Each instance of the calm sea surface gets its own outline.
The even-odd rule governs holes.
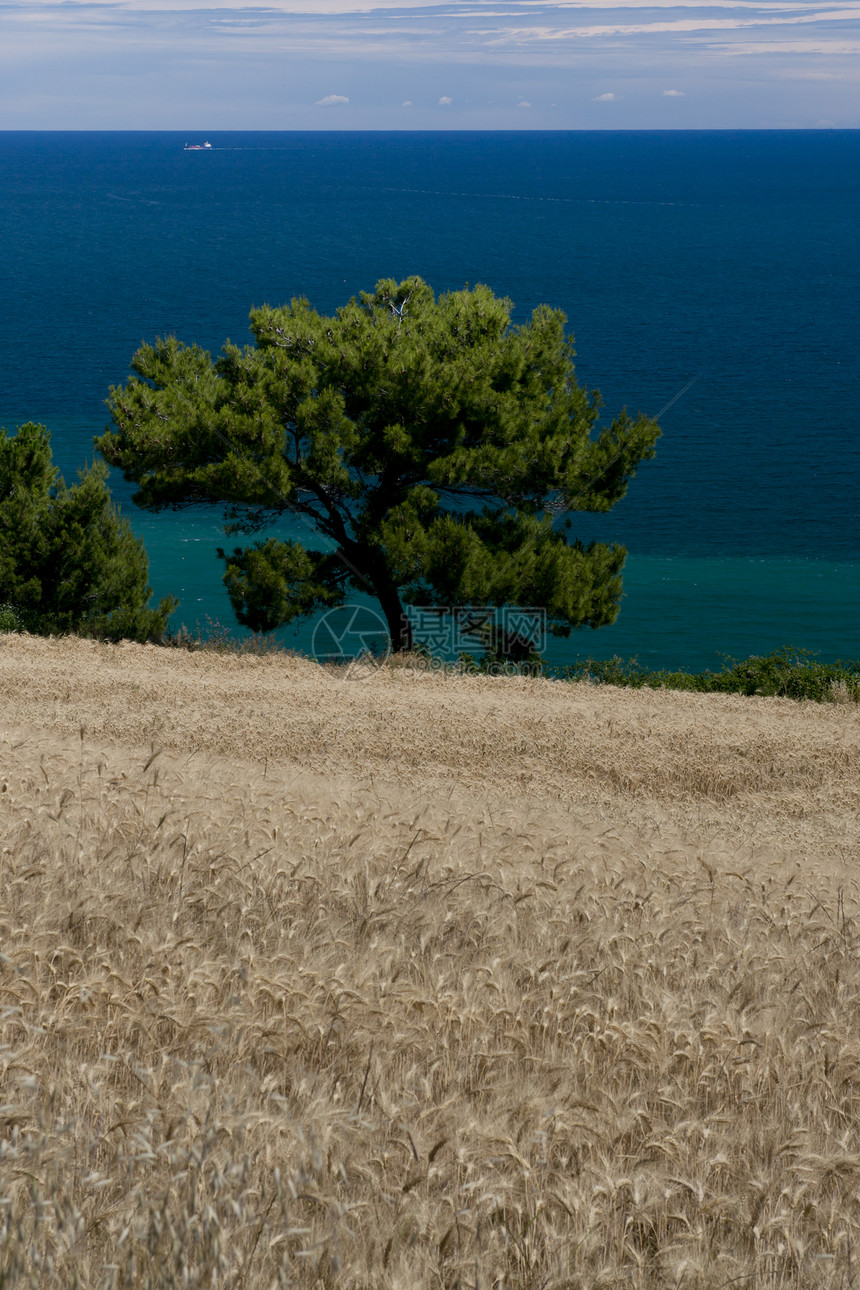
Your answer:
[[[410,134],[212,134],[210,152],[184,152],[185,136],[166,133],[0,133],[0,425],[42,420],[52,430],[56,460],[68,479],[92,454],[92,437],[105,428],[107,387],[125,380],[131,355],[142,340],[171,332],[216,351],[227,337],[244,343],[250,306],[304,295],[325,312],[384,277],[420,273],[439,291],[481,281],[514,300],[519,321],[542,301],[564,309],[576,338],[579,379],[602,392],[608,416],[622,407],[663,415],[658,457],[643,467],[625,499],[609,516],[575,518],[579,535],[622,541],[629,549],[622,609],[616,626],[552,643],[547,654],[557,662],[619,653],[651,666],[719,667],[721,652],[740,657],[786,644],[818,650],[823,658],[860,657],[860,132],[806,132]],[[176,622],[233,621],[214,550],[223,540],[218,516],[207,509],[146,516],[131,506],[129,486],[115,476],[113,490],[148,547],[154,591],[180,596]],[[284,640],[308,649],[311,628]]]

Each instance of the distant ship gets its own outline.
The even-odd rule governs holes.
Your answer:
[[[186,143],[184,146],[184,150],[204,150],[211,149],[212,145],[207,141],[202,144],[190,144]]]

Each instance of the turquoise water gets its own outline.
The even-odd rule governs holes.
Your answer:
[[[575,516],[577,535],[622,541],[629,551],[624,598],[616,626],[550,643],[554,662],[619,653],[654,667],[718,667],[721,653],[742,656],[787,644],[819,650],[823,658],[860,657],[860,132],[808,132],[383,135],[212,134],[212,153],[183,153],[184,136],[165,134],[0,134],[0,379],[0,425],[35,419],[51,427],[58,464],[69,477],[92,453],[92,438],[105,427],[107,386],[125,380],[131,355],[141,340],[171,332],[216,350],[226,337],[244,341],[250,305],[304,294],[326,311],[382,277],[421,273],[440,291],[480,280],[513,299],[520,319],[542,300],[565,310],[576,336],[579,378],[602,391],[608,416],[622,406],[660,416],[665,437],[610,516]],[[150,516],[134,510],[124,481],[111,483],[149,550],[154,589],[181,597],[175,622],[233,621],[213,550],[224,543],[217,514],[197,510]],[[309,649],[313,624],[286,641]]]
[[[581,658],[636,657],[644,667],[695,670],[720,669],[723,655],[742,658],[786,645],[818,651],[826,659],[858,657],[858,625],[860,618],[860,566],[857,562],[793,557],[647,555],[629,554],[624,575],[625,592],[618,620],[611,628],[576,630],[568,640],[548,638],[545,656],[559,666]],[[208,619],[232,625],[234,621],[227,594],[212,573],[217,567],[215,551],[226,542],[218,522],[208,511],[197,509],[193,514],[137,515],[134,526],[160,558],[151,571],[157,594],[175,593],[182,601],[176,620],[206,630]],[[286,646],[310,653],[314,621],[278,633]]]
[[[725,654],[739,659],[786,645],[818,651],[823,659],[858,657],[858,623],[860,619],[860,572],[857,563],[770,557],[667,557],[630,555],[625,570],[625,594],[617,623],[607,629],[575,631],[568,640],[548,640],[544,655],[559,666],[581,658],[638,657],[640,664],[652,669],[719,670]],[[182,534],[168,556],[164,552],[155,582],[158,593],[174,589],[183,602],[176,619],[206,629],[208,619],[232,624],[232,610],[223,587],[212,587],[211,559],[223,539],[212,522],[203,519]],[[311,653],[313,623],[279,633],[286,646]],[[148,518],[136,525],[151,546],[148,528],[154,522]]]
[[[689,670],[720,669],[723,654],[740,659],[786,645],[819,651],[822,658],[857,658],[860,615],[860,577],[857,563],[784,557],[665,557],[630,555],[625,576],[626,597],[616,625],[592,635],[601,648],[590,651],[597,657],[638,655],[641,664],[653,668],[669,667]],[[578,636],[575,643],[582,654],[585,642]],[[696,605],[695,617],[690,614],[690,605]]]

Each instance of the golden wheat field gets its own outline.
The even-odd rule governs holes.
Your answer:
[[[637,691],[538,680],[423,674],[404,666],[333,671],[291,656],[248,657],[0,635],[0,1287],[412,1290],[559,1290],[563,1287],[853,1287],[860,1281],[860,705]]]

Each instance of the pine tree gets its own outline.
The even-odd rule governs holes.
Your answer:
[[[267,539],[220,554],[226,565],[224,578],[239,621],[255,630],[267,630],[344,602],[351,589],[373,595],[384,613],[395,650],[413,644],[404,605],[542,606],[551,632],[567,636],[574,626],[611,624],[618,611],[625,551],[621,546],[567,540],[571,511],[607,511],[622,497],[640,461],[652,457],[659,429],[649,418],[621,415],[596,433],[601,397],[578,386],[563,313],[541,305],[523,325],[511,324],[512,304],[482,285],[438,297],[419,277],[384,282],[325,317],[300,298],[283,308],[262,307],[251,312],[252,347],[227,343],[214,363],[206,351],[168,337],[136,351],[128,384],[111,390],[109,405],[115,428],[96,442],[106,459],[140,486],[134,501],[152,510],[207,502],[229,504],[230,532],[259,532],[287,514],[304,518],[310,541]]]
[[[68,488],[52,462],[49,431],[43,426],[28,422],[11,435],[0,429],[0,602],[10,623],[38,634],[74,633],[114,640],[125,638],[141,641],[161,638],[176,601],[165,597],[155,609],[147,608],[152,589],[148,586],[148,562],[144,547],[112,503],[107,486],[107,467],[101,462],[81,472],[77,483]]]

